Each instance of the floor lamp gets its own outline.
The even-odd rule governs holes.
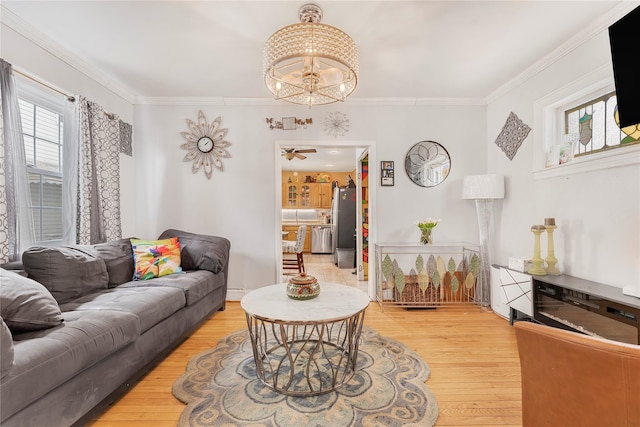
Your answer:
[[[479,226],[480,244],[480,263],[479,284],[476,289],[478,293],[478,299],[482,306],[486,308],[491,306],[490,258],[492,249],[491,238],[493,234],[494,218],[494,199],[504,199],[504,178],[502,175],[489,174],[485,175],[475,175],[464,177],[463,184],[463,199],[470,199],[475,200]]]

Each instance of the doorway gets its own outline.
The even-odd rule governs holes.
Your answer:
[[[285,148],[289,149],[293,147],[304,149],[327,149],[333,147],[341,149],[351,149],[353,154],[352,161],[353,166],[351,170],[355,170],[356,176],[352,177],[357,187],[357,194],[362,195],[362,179],[360,175],[362,166],[362,159],[365,154],[369,165],[375,165],[375,141],[307,141],[303,140],[287,141],[275,140],[275,186],[276,224],[274,232],[276,257],[276,275],[279,283],[287,280],[282,274],[282,240],[283,172],[293,169],[285,158],[281,154]],[[373,185],[367,189],[367,220],[368,224],[367,233],[367,243],[372,249],[375,242],[376,220],[376,186]],[[363,271],[362,244],[363,238],[362,216],[358,214],[356,232],[356,245],[357,251],[355,273]],[[371,270],[366,278],[369,296],[375,300],[375,275],[370,265]],[[376,168],[368,168],[368,181],[373,183],[377,182]],[[300,176],[306,179],[305,172],[299,172]],[[360,205],[356,211],[361,212]],[[305,154],[306,157],[313,154]],[[363,199],[359,198],[360,204]]]

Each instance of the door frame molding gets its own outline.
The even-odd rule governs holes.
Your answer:
[[[369,247],[370,253],[377,240],[377,209],[376,196],[378,177],[377,167],[371,167],[376,164],[376,140],[353,140],[339,141],[322,139],[324,140],[274,140],[275,172],[275,205],[274,250],[276,255],[275,276],[279,284],[285,281],[282,272],[282,238],[281,234],[282,226],[281,210],[282,206],[282,167],[283,163],[281,153],[283,147],[297,146],[314,147],[342,147],[362,148],[368,151],[369,157]],[[375,301],[375,263],[369,261],[368,292],[371,299]],[[354,155],[354,167],[358,173],[359,158]],[[357,227],[357,242],[361,242],[361,227]],[[362,260],[357,260],[357,266],[361,264]]]

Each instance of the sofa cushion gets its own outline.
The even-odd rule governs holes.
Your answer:
[[[196,271],[186,271],[185,274],[167,276],[146,281],[132,281],[121,285],[120,288],[147,287],[167,287],[179,289],[184,292],[187,306],[191,305],[198,301],[206,295],[218,288],[224,286],[225,278],[223,273],[215,274],[205,270],[200,270]]]
[[[116,241],[93,245],[98,254],[98,256],[104,260],[108,274],[108,287],[114,287],[132,280],[134,271],[133,253],[130,239],[121,239]]]
[[[170,239],[157,240],[153,241],[147,240],[131,239],[131,244],[134,256],[134,280],[145,280],[183,272],[180,263],[180,244],[177,238],[168,238]]]
[[[108,275],[106,265],[103,259],[98,256],[98,252],[92,246],[66,246],[64,247],[33,247],[24,252],[22,257],[24,268],[29,276],[45,286],[59,303],[65,303],[83,295],[99,289],[106,289],[108,285]]]
[[[71,311],[87,311],[116,310],[135,314],[139,320],[141,334],[185,306],[185,295],[181,290],[173,288],[149,287],[123,288],[122,286],[86,295],[75,300],[61,305],[62,312]]]
[[[58,325],[64,320],[57,302],[46,288],[33,280],[11,271],[0,269],[0,315],[9,328],[14,332],[45,329]]]
[[[198,234],[172,229],[163,232],[158,239],[164,239],[172,237],[178,237],[181,245],[181,263],[183,270],[207,270],[217,274],[224,269],[228,261],[230,246],[230,241],[223,237]]]
[[[14,348],[12,336],[10,330],[4,321],[0,316],[0,378],[4,377],[6,373],[10,370],[14,363]]]
[[[2,381],[0,397],[0,404],[3,420],[71,378],[135,340],[140,334],[138,317],[128,312],[103,310],[102,311],[64,312],[65,322],[55,328],[18,334],[14,338],[14,364]],[[72,398],[82,398],[81,395]]]

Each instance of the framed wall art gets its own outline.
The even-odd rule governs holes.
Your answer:
[[[296,128],[296,118],[294,117],[283,117],[282,120],[283,130],[295,130]]]
[[[394,186],[394,161],[381,161],[381,186]]]

